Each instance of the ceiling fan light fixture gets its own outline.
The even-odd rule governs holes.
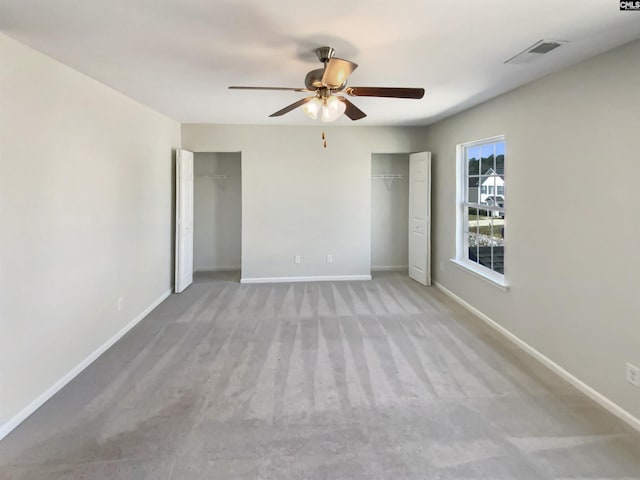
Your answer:
[[[335,96],[330,96],[326,99],[325,99],[322,105],[321,121],[326,122],[332,122],[338,119],[342,115],[345,113],[346,105],[342,102]]]

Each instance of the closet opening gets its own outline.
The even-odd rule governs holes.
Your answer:
[[[213,277],[223,277],[236,281],[240,281],[242,225],[242,205],[241,152],[195,152],[194,157],[194,203],[193,242],[193,266],[196,277],[202,279]]]
[[[371,158],[371,265],[372,276],[375,272],[386,271],[395,271],[408,272],[409,191],[409,154],[392,154],[372,153]]]

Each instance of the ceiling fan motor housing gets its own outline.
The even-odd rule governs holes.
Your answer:
[[[309,89],[315,89],[323,87],[322,81],[322,77],[325,69],[316,69],[308,72],[305,78],[305,86]]]
[[[324,69],[316,69],[307,73],[305,80],[305,85],[307,89],[321,91],[326,90],[330,90],[336,92],[342,91],[346,86],[346,80],[339,86],[334,88],[333,86],[330,88],[325,85],[322,80],[324,72]]]

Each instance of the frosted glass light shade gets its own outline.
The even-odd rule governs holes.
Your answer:
[[[322,122],[332,122],[338,119],[345,111],[347,105],[334,96],[329,96],[328,98],[322,99],[318,97],[313,98],[300,107],[308,117],[315,120],[319,117]]]
[[[344,112],[347,106],[335,96],[331,96],[325,100],[322,106],[321,120],[324,122],[332,122],[338,119]]]
[[[322,107],[322,102],[317,96],[303,105],[302,108],[303,112],[310,118],[314,120],[318,119],[318,115]]]

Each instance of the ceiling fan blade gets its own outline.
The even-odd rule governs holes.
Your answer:
[[[267,90],[288,91],[305,92],[312,91],[305,88],[301,88],[279,87],[268,87],[246,86],[229,86],[228,89],[251,90]]]
[[[423,88],[403,88],[381,87],[349,87],[344,90],[348,95],[353,96],[382,97],[398,98],[417,99],[423,98],[425,91]]]
[[[353,121],[361,119],[367,116],[366,114],[351,102],[347,99],[343,97],[336,96],[339,100],[345,104],[346,108],[344,114]]]
[[[358,65],[350,61],[334,57],[329,59],[329,60],[326,64],[322,78],[322,84],[327,87],[332,88],[337,88],[344,84],[351,73],[356,69]]]
[[[303,105],[308,102],[312,99],[316,97],[312,96],[311,96],[302,99],[268,116],[270,117],[274,117],[281,116]]]

